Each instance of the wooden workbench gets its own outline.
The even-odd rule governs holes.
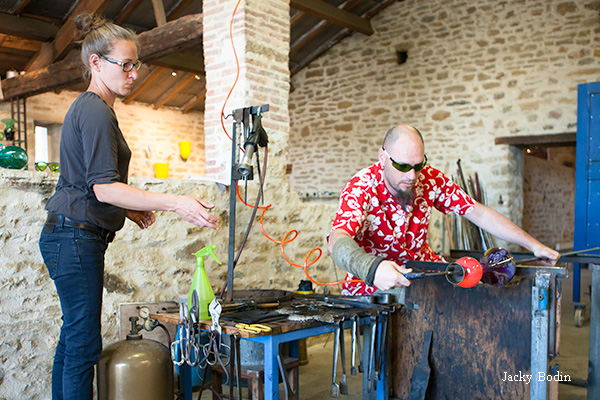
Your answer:
[[[532,346],[533,316],[536,311],[532,305],[532,288],[535,278],[525,278],[508,286],[497,287],[480,284],[468,290],[448,284],[444,277],[434,277],[415,281],[406,291],[406,301],[416,307],[402,307],[392,317],[391,365],[390,384],[393,398],[407,399],[411,391],[411,379],[414,369],[422,354],[425,332],[429,330],[434,331],[428,360],[431,370],[426,399],[521,399],[540,398],[530,394],[533,382],[517,380],[520,376],[531,374],[532,353],[536,351],[537,343]],[[542,353],[557,355],[558,339],[549,327],[560,322],[560,291],[553,286],[549,294],[554,300],[548,310],[552,318],[541,333],[549,334],[550,342],[547,353],[542,349]],[[507,374],[516,380],[508,380]]]

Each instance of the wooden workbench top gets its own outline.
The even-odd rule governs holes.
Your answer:
[[[348,320],[354,316],[360,317],[364,317],[377,314],[378,310],[361,307],[335,308],[320,307],[316,309],[305,309],[292,307],[290,302],[284,302],[274,310],[289,317],[284,320],[268,322],[257,322],[260,324],[270,327],[272,331],[266,332],[249,332],[236,328],[235,325],[240,322],[228,320],[225,313],[221,315],[220,324],[222,329],[222,333],[230,335],[238,332],[242,338],[250,338],[279,334],[304,329],[320,326],[324,324],[332,324],[341,320]],[[150,318],[158,321],[177,325],[180,323],[179,312],[173,312],[169,313],[156,313],[150,314]],[[199,322],[199,327],[204,330],[209,330],[212,324],[212,320],[204,320]]]

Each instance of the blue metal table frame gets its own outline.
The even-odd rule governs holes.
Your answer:
[[[279,352],[279,344],[291,342],[291,356],[298,356],[298,340],[306,338],[334,332],[336,324],[324,322],[317,326],[275,334],[243,338],[241,339],[264,344],[264,400],[279,399],[279,369],[277,359]],[[383,353],[381,372],[376,387],[369,392],[367,388],[368,377],[366,371],[363,374],[363,399],[388,399],[389,395],[388,373],[385,373],[387,362]],[[192,368],[185,363],[180,367],[179,388],[184,400],[192,400]],[[367,365],[370,355],[370,349],[368,345],[370,343],[372,334],[370,329],[363,329],[363,365]],[[359,317],[359,325],[370,325],[371,316]],[[345,320],[343,324],[344,329],[350,329],[352,325],[352,320]],[[381,329],[377,329],[378,335],[382,334]],[[299,383],[296,388],[299,392]]]

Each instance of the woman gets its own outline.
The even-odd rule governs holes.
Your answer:
[[[91,399],[94,368],[101,350],[101,310],[105,252],[116,231],[123,227],[126,216],[143,229],[155,222],[154,210],[174,211],[183,219],[195,225],[219,229],[217,219],[206,211],[214,206],[197,197],[151,193],[127,185],[128,168],[131,152],[119,128],[113,108],[116,97],[127,95],[131,90],[141,63],[138,59],[138,45],[135,33],[91,14],[77,16],[75,23],[83,38],[81,54],[86,76],[90,81],[89,88],[74,101],[64,120],[60,149],[61,173],[55,192],[46,205],[48,216],[40,238],[40,249],[45,263],[58,291],[63,315],[63,322],[54,360],[52,376],[52,399]]]

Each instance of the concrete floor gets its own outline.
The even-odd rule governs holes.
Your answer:
[[[572,274],[570,271],[570,278],[561,280],[562,286],[561,320],[560,339],[560,356],[551,361],[551,365],[558,363],[560,374],[583,380],[587,378],[589,343],[589,320],[586,321],[582,327],[575,327]],[[321,400],[330,398],[332,378],[332,335],[326,335],[308,346],[308,364],[300,367],[300,398],[304,400]],[[350,376],[350,340],[346,339],[347,379],[350,394],[346,396],[340,395],[339,399],[352,400],[362,398],[362,373],[355,376]],[[582,387],[560,383],[558,387],[558,400],[585,400],[587,396],[587,390]],[[591,271],[585,268],[581,273],[581,303],[586,304],[586,315],[589,319]],[[341,366],[338,362],[337,379],[338,384],[342,378]],[[211,399],[210,393],[205,392],[201,399]],[[280,399],[285,399],[285,395],[280,390]]]

